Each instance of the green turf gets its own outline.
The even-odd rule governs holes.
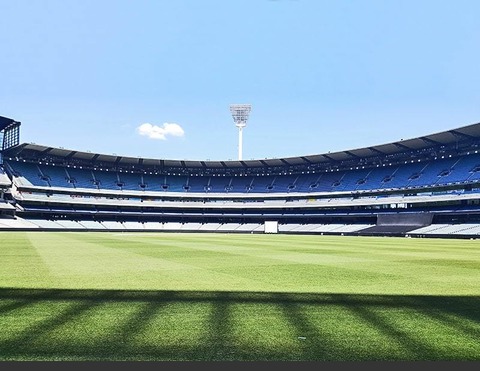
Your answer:
[[[399,360],[480,360],[480,241],[378,237],[316,236],[250,234],[69,232],[0,232],[0,360],[242,360],[324,360],[328,361]]]

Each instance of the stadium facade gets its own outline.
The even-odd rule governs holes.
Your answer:
[[[425,136],[357,149],[308,156],[242,161],[189,161],[130,157],[78,151],[20,142],[20,122],[0,116],[0,130],[2,145],[0,160],[0,230],[156,231],[272,233],[301,233],[424,237],[476,238],[480,233],[480,123],[465,126]]]

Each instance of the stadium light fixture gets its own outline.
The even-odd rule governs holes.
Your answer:
[[[249,117],[249,114],[251,110],[251,104],[231,104],[230,109],[231,113],[236,126],[239,130],[238,149],[238,158],[240,162],[242,159],[243,133],[243,128],[246,127],[247,121]]]

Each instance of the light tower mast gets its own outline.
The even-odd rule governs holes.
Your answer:
[[[251,104],[233,104],[229,106],[234,121],[239,130],[238,149],[238,158],[240,162],[242,159],[242,151],[243,141],[242,132],[244,127],[246,127],[247,122],[251,108]]]

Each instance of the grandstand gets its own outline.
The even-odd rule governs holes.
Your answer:
[[[293,157],[243,161],[187,161],[130,157],[84,152],[29,143],[20,143],[19,122],[0,116],[0,132],[3,140],[0,161],[0,230],[160,231],[265,233],[265,221],[277,222],[277,233],[299,233],[426,237],[475,238],[480,234],[480,151],[480,123],[406,140],[339,152]]]

